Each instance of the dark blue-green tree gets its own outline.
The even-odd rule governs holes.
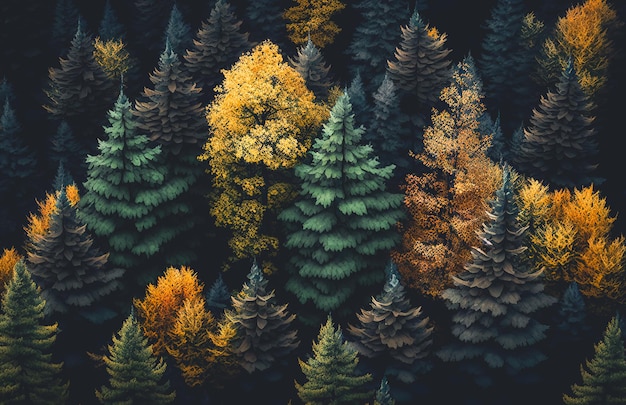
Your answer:
[[[283,17],[283,13],[290,3],[284,0],[257,0],[255,1],[246,2],[244,13],[244,22],[245,30],[250,33],[250,37],[253,42],[260,43],[268,38],[282,49],[286,50],[291,43],[288,36]]]
[[[183,55],[191,47],[193,39],[193,33],[190,26],[185,20],[183,15],[179,9],[177,3],[174,3],[171,10],[169,19],[165,30],[165,34],[163,43],[165,46],[165,41],[169,40],[170,46],[173,52],[180,56]]]
[[[355,121],[358,123],[363,123],[368,122],[370,115],[371,107],[367,97],[360,71],[357,71],[351,81],[345,92],[349,95],[355,117]]]
[[[305,79],[306,87],[311,90],[319,101],[326,101],[330,87],[334,84],[330,72],[331,66],[327,65],[323,55],[311,40],[310,35],[306,44],[298,48],[297,54],[294,58],[288,57],[289,64]]]
[[[222,273],[218,273],[218,277],[213,283],[207,292],[206,299],[207,306],[215,316],[219,318],[226,308],[232,304],[231,299],[231,293],[223,278]]]
[[[81,19],[83,24],[85,23],[81,16],[74,0],[56,0],[54,10],[54,14],[50,39],[53,50],[56,55],[62,56],[66,55],[73,36],[75,33],[75,25],[79,18]]]
[[[106,0],[104,5],[103,12],[98,28],[98,35],[102,41],[113,40],[120,40],[126,41],[126,30],[124,26],[120,21],[116,12],[111,3],[111,0]]]
[[[289,250],[288,280],[284,288],[296,295],[301,304],[305,306],[300,317],[306,323],[320,323],[330,310],[338,320],[354,314],[363,302],[366,293],[384,280],[384,268],[390,250],[400,242],[400,236],[395,226],[405,215],[402,207],[403,195],[387,191],[387,183],[393,175],[394,165],[380,166],[371,146],[361,143],[364,127],[356,127],[349,96],[344,93],[338,98],[325,125],[309,152],[309,160],[295,167],[295,174],[300,184],[300,196],[293,205],[282,212],[278,218],[285,222],[286,234],[285,245]]]

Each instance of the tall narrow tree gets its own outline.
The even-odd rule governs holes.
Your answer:
[[[294,68],[305,80],[306,85],[316,96],[318,100],[324,101],[327,100],[329,88],[332,86],[333,82],[330,72],[331,67],[327,65],[322,54],[309,37],[305,45],[299,46],[296,58],[289,58],[289,62]]]
[[[163,44],[165,47],[165,43],[168,39],[169,41],[172,52],[181,57],[191,46],[193,38],[193,34],[191,28],[184,18],[184,17],[175,1],[172,7],[167,25],[165,31]]]
[[[126,40],[126,31],[123,24],[120,21],[111,3],[111,0],[106,0],[104,5],[103,12],[98,28],[98,35],[100,39],[104,41],[113,40]]]

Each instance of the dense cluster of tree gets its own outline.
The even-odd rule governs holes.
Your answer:
[[[613,204],[626,190],[607,158],[615,147],[611,123],[622,84],[625,5],[607,0],[556,1],[492,0],[456,20],[449,11],[458,1],[303,0],[213,1],[175,0],[60,0],[35,4],[6,0],[0,6],[4,18],[0,39],[19,36],[26,42],[4,42],[0,68],[0,403],[222,403],[253,399],[261,403],[348,404],[385,404],[477,401],[481,403],[625,403],[626,243]],[[470,45],[463,47],[459,27],[480,26]],[[37,18],[36,28],[24,30],[24,16]]]

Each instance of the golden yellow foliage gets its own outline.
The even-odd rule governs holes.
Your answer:
[[[28,243],[32,243],[45,235],[50,227],[50,218],[52,214],[56,209],[56,203],[58,194],[58,190],[54,193],[47,193],[43,201],[36,201],[38,208],[38,214],[29,213],[26,226],[24,228],[26,235],[30,242]],[[71,206],[76,206],[80,198],[79,192],[77,187],[74,183],[66,186],[66,195]]]
[[[544,227],[539,229],[537,234],[531,235],[530,241],[535,245],[541,265],[538,265],[539,268],[544,266],[550,270],[546,274],[547,278],[552,279],[562,279],[570,282],[574,277],[570,273],[571,266],[575,263],[577,256],[574,248],[577,234],[576,229],[571,222],[557,222],[548,224]]]
[[[129,54],[125,47],[125,45],[121,39],[110,39],[103,42],[99,37],[96,37],[94,43],[94,57],[96,61],[101,67],[109,78],[114,79],[118,79],[129,71],[130,61]]]
[[[341,30],[335,22],[331,21],[331,17],[336,13],[344,9],[345,5],[339,0],[294,0],[297,4],[287,9],[284,13],[284,18],[289,21],[286,26],[291,41],[296,45],[306,44],[310,35],[311,40],[315,46],[321,49],[333,42],[335,37]]]
[[[17,250],[13,247],[3,250],[3,254],[0,257],[0,296],[4,291],[5,285],[13,276],[13,269],[15,265],[19,260],[23,259],[23,256],[17,252]]]
[[[156,284],[148,284],[145,296],[142,300],[134,298],[133,302],[144,333],[153,345],[154,352],[162,356],[170,345],[171,333],[176,324],[178,312],[186,300],[200,299],[204,287],[198,280],[196,272],[189,267],[181,266],[181,268],[169,267],[164,274],[158,277]]]

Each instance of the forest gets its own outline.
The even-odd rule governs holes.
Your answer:
[[[0,362],[0,403],[5,404],[311,404],[626,404],[626,186],[619,138],[626,71],[626,2],[615,0],[254,0],[3,0],[0,4]]]

